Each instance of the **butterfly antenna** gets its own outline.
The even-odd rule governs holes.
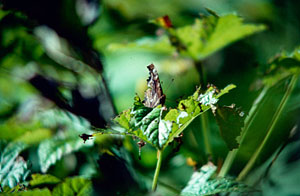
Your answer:
[[[174,78],[172,78],[168,85],[164,94],[166,94],[166,92],[167,92],[174,81]],[[166,98],[166,101],[174,103],[176,103],[176,101]]]
[[[172,78],[167,87],[165,93],[166,93],[171,85],[174,81],[174,78]]]

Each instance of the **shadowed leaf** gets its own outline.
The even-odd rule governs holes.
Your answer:
[[[214,113],[217,123],[218,124],[220,129],[221,135],[226,144],[230,151],[231,150],[240,147],[236,139],[239,136],[244,125],[244,113],[237,108],[236,108],[234,104],[230,106],[217,107]]]

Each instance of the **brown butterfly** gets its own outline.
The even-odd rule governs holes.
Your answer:
[[[159,105],[164,105],[166,96],[163,93],[160,82],[159,77],[154,65],[152,64],[151,64],[147,66],[150,75],[148,79],[147,80],[148,89],[145,91],[145,95],[143,103],[146,107],[153,108],[154,108]]]

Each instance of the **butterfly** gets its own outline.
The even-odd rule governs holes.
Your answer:
[[[143,102],[144,106],[151,108],[154,108],[159,105],[164,105],[166,96],[163,93],[159,78],[158,73],[154,65],[152,64],[151,64],[147,66],[147,67],[149,71],[149,77],[147,80],[147,85],[148,87],[146,91],[145,92],[144,100]]]

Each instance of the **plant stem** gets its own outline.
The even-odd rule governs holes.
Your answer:
[[[256,162],[256,161],[264,148],[269,139],[272,134],[275,127],[287,102],[295,86],[298,76],[299,75],[293,75],[293,76],[285,93],[272,119],[267,133],[264,139],[259,147],[252,156],[250,160],[249,160],[247,164],[241,172],[238,177],[237,180],[243,180],[249,172],[253,167]]]
[[[213,156],[212,148],[211,147],[209,137],[209,125],[207,113],[203,113],[201,116],[201,124],[203,136],[205,149],[207,154],[211,156]]]
[[[263,100],[265,96],[268,91],[269,87],[265,87],[261,92],[254,102],[252,107],[251,108],[247,117],[245,120],[245,125],[243,129],[242,130],[240,140],[239,138],[238,142],[240,145],[242,144],[249,129],[258,112],[257,112],[260,108],[260,107],[264,102],[264,100]],[[222,177],[226,176],[226,175],[229,171],[230,170],[235,159],[239,149],[233,149],[233,150],[229,152],[219,173],[219,176]]]
[[[174,187],[173,186],[161,181],[158,179],[157,184],[169,190],[170,191],[171,191],[178,195],[179,193],[180,195],[181,190]],[[142,173],[139,173],[139,174],[148,179],[151,179],[152,181],[152,176],[146,175]]]
[[[152,191],[155,191],[157,187],[157,184],[160,170],[162,161],[162,150],[159,150],[158,148],[157,153],[157,163],[155,172],[152,185]]]
[[[200,77],[200,81],[201,89],[204,89],[206,86],[206,78],[204,72],[203,64],[202,61],[195,61],[195,65],[197,70],[198,70]]]
[[[209,133],[209,122],[208,115],[205,113],[204,112],[201,116],[201,125],[204,142],[205,150],[208,155],[212,157],[213,156],[212,149],[211,144],[210,146]],[[206,87],[206,79],[205,75],[202,61],[194,60],[197,71],[198,70],[200,77],[200,81],[201,89],[205,89]]]

